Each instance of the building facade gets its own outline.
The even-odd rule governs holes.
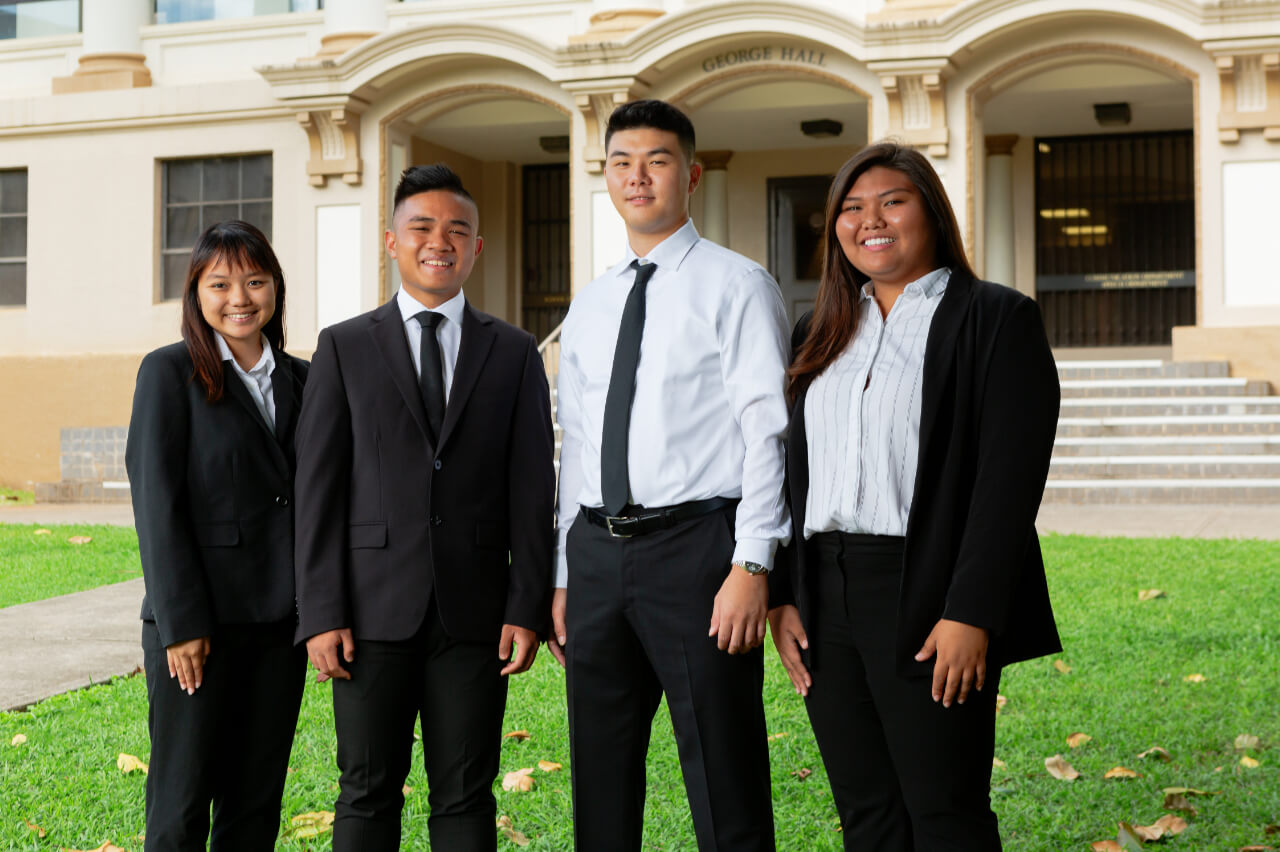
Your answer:
[[[322,327],[381,303],[397,286],[381,245],[396,177],[406,165],[443,160],[456,167],[479,202],[485,248],[466,290],[471,303],[550,340],[575,291],[622,255],[622,227],[608,200],[602,171],[604,122],[615,105],[640,96],[673,100],[694,118],[705,174],[692,209],[701,233],[765,264],[778,279],[793,317],[813,302],[825,190],[840,163],[867,141],[893,136],[926,151],[946,183],[978,272],[1037,298],[1056,350],[1077,354],[1153,352],[1179,359],[1227,358],[1234,374],[1280,383],[1280,274],[1268,254],[1280,189],[1280,0],[467,0],[0,0],[0,484],[27,488],[64,477],[68,441],[110,443],[127,422],[134,374],[142,353],[177,338],[181,280],[188,250],[203,226],[233,216],[253,221],[269,233],[288,277],[288,348],[306,355]]]

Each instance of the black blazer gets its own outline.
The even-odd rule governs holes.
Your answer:
[[[991,639],[987,658],[1002,665],[1062,650],[1049,601],[1041,552],[1034,525],[1045,483],[1056,430],[1060,391],[1055,364],[1036,303],[1015,290],[954,272],[931,323],[924,358],[919,457],[913,500],[908,517],[895,649],[898,671],[906,676],[931,673],[934,661],[916,662],[913,657],[941,617],[988,629]],[[793,404],[787,443],[787,495],[792,511],[794,539],[771,579],[771,606],[795,603],[809,631],[815,631],[807,567],[814,557],[803,537],[809,478],[804,412],[805,393]],[[800,319],[793,336],[793,350],[805,339],[809,315]]]
[[[224,397],[217,403],[207,402],[203,388],[192,379],[193,363],[184,342],[159,348],[144,357],[138,373],[126,450],[126,459],[146,590],[140,617],[156,623],[163,645],[213,634],[216,625],[278,621],[294,615],[292,485],[294,470],[294,428],[307,375],[307,362],[276,349],[272,383],[277,428],[271,430],[231,365],[224,362]]]
[[[502,624],[509,623],[545,633],[552,584],[554,473],[549,388],[533,336],[466,305],[460,348],[438,446],[429,441],[425,410],[395,299],[372,311],[324,330],[320,334],[298,428],[296,571],[300,617],[298,639],[349,626],[357,639],[399,640],[411,637],[420,626],[433,593],[445,632],[458,639],[498,642]]]

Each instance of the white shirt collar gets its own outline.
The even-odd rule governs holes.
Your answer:
[[[401,286],[396,295],[396,301],[402,317],[403,322],[407,323],[412,320],[416,322],[415,317],[424,310],[431,310],[443,314],[445,318],[461,327],[464,310],[466,302],[464,293],[460,290],[455,296],[433,309],[428,308],[409,294]]]
[[[645,260],[657,264],[660,270],[676,271],[700,237],[691,217],[682,226],[656,246],[645,256]],[[630,265],[638,256],[628,243],[626,254],[616,273],[619,277],[628,270]]]
[[[272,349],[264,334],[260,336],[263,351],[260,358],[253,368],[247,371],[240,366],[226,341],[220,333],[215,332],[215,337],[222,360],[231,362],[232,366],[241,376],[264,373],[270,376],[274,371],[276,364]]]

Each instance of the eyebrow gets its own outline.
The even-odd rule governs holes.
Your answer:
[[[238,275],[245,277],[270,277],[268,272],[260,269],[252,269],[248,270],[238,270],[229,274],[223,274],[210,271],[207,275],[207,278],[213,280],[220,280],[234,277]]]
[[[906,187],[897,187],[879,193],[876,197],[882,198],[891,194],[901,192],[910,192],[910,189]],[[845,197],[845,200],[861,200],[862,196],[857,196],[850,194]]]
[[[409,223],[421,222],[426,223],[433,223],[437,221],[434,217],[418,216],[410,216]],[[461,219],[452,219],[447,222],[452,225],[463,226],[471,230],[472,226],[469,221]]]
[[[644,156],[650,156],[658,154],[664,154],[674,156],[671,150],[664,147],[658,147],[645,152]],[[630,152],[618,150],[616,150],[608,154],[608,158],[620,157],[628,157],[633,156]]]

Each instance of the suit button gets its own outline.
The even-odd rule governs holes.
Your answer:
[[[440,526],[443,522],[442,518],[438,515],[433,515],[430,519],[430,524],[433,526]]]
[[[438,471],[442,469],[442,462],[439,458],[434,461],[434,469]]]
[[[289,504],[289,500],[287,496],[276,496],[275,500],[276,504],[282,507],[287,507]]]

